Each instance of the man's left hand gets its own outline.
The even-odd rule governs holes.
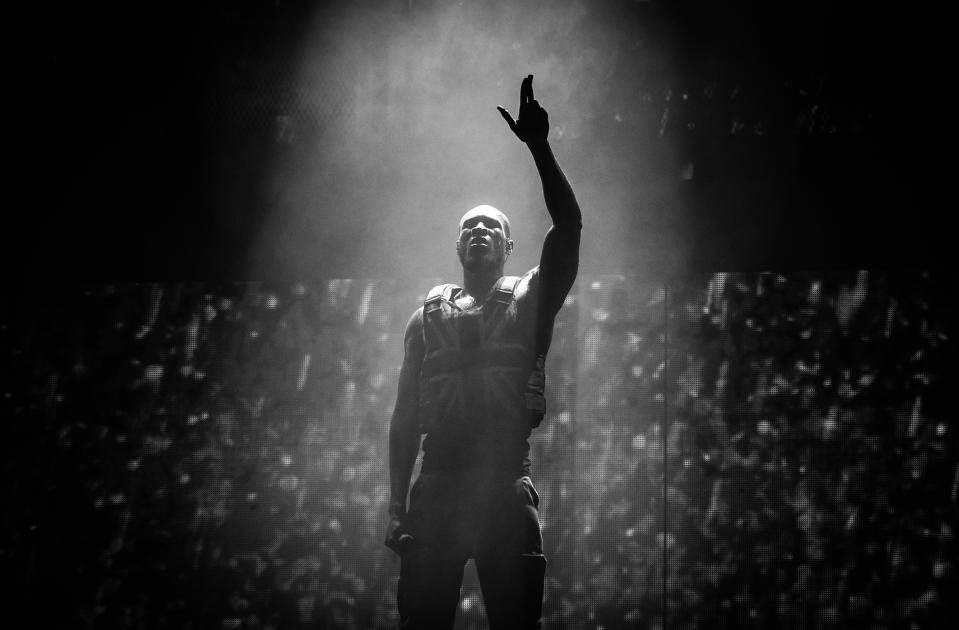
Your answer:
[[[521,141],[528,144],[532,142],[542,142],[546,140],[549,128],[548,116],[546,111],[542,108],[534,98],[532,85],[533,75],[529,75],[521,82],[519,118],[515,121],[509,112],[504,107],[496,107],[511,129]]]

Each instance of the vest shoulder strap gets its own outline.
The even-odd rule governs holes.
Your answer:
[[[456,295],[461,289],[458,285],[450,283],[435,286],[429,291],[424,302],[424,315],[427,315],[437,310],[442,308],[442,302],[452,302]]]
[[[492,300],[502,304],[508,304],[512,302],[514,291],[521,278],[517,276],[502,276],[497,282],[494,288]]]

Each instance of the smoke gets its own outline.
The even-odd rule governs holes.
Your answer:
[[[457,218],[470,207],[486,202],[504,211],[512,220],[516,250],[506,271],[519,274],[537,263],[543,236],[549,224],[535,167],[525,147],[512,134],[496,110],[498,104],[517,114],[520,80],[533,73],[535,96],[550,114],[552,147],[572,184],[584,213],[583,270],[638,273],[660,270],[682,252],[664,219],[672,211],[674,164],[661,164],[665,140],[636,133],[661,114],[663,95],[656,85],[669,68],[669,56],[652,44],[634,15],[580,1],[536,2],[405,1],[348,3],[319,10],[303,33],[289,115],[278,122],[278,139],[289,147],[275,157],[270,184],[271,214],[260,236],[256,265],[285,275],[440,276],[456,281],[460,273],[454,251]]]

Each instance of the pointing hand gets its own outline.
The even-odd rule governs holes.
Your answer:
[[[532,85],[533,75],[528,75],[522,82],[520,90],[520,104],[518,120],[514,120],[510,113],[504,107],[496,107],[512,130],[520,140],[526,143],[544,141],[546,140],[549,128],[548,116],[546,112],[534,98]]]

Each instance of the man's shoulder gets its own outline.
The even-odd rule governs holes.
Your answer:
[[[434,299],[441,298],[448,300],[451,300],[461,289],[460,285],[453,283],[442,283],[434,286],[428,291],[424,300],[424,304]]]
[[[513,292],[515,299],[520,300],[526,299],[528,296],[533,295],[538,291],[539,283],[539,267],[535,266],[518,279]]]
[[[413,311],[408,321],[406,328],[406,336],[408,337],[422,331],[423,323],[423,313],[424,309],[422,305]]]

